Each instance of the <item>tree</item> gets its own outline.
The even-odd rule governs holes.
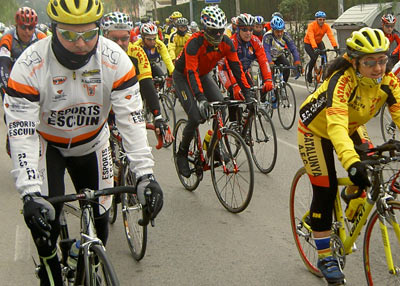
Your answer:
[[[10,0],[3,3],[2,2],[0,17],[0,22],[2,22],[7,26],[14,24],[14,17],[17,10],[19,6],[17,4],[15,0]]]
[[[309,6],[307,0],[283,0],[279,5],[279,10],[283,15],[286,24],[286,28],[290,33],[292,37],[299,52],[302,62],[304,62],[304,49],[299,47],[303,47],[303,41],[307,28],[307,20],[304,20],[309,18]]]

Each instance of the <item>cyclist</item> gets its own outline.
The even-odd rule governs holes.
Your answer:
[[[339,49],[330,27],[326,22],[325,24],[326,17],[326,13],[322,11],[317,11],[315,14],[315,20],[308,25],[304,41],[305,50],[310,57],[309,66],[307,77],[308,82],[312,83],[312,74],[313,68],[318,57],[320,53],[319,51],[325,49],[325,45],[322,40],[326,33],[330,42],[338,55],[339,53]]]
[[[15,19],[16,27],[4,34],[0,41],[0,93],[3,99],[5,89],[7,85],[9,74],[16,60],[26,48],[35,42],[46,37],[46,35],[35,28],[38,22],[38,17],[34,9],[27,7],[20,7],[15,14]]]
[[[266,31],[264,27],[264,18],[261,16],[255,16],[255,21],[253,29],[253,35],[257,36],[262,43],[262,40],[263,36]]]
[[[194,21],[193,20],[190,24],[190,32],[191,34],[195,33],[199,31],[198,24]]]
[[[399,52],[400,48],[400,35],[398,31],[394,28],[396,21],[397,20],[395,16],[391,14],[386,14],[382,16],[381,20],[382,24],[382,28],[381,28],[385,35],[389,40],[391,45],[394,41],[396,43],[396,47],[393,51],[390,57],[391,62],[394,66],[399,60],[400,54]]]
[[[154,123],[157,135],[158,135],[169,128],[162,117],[157,93],[153,84],[150,64],[146,54],[140,46],[136,46],[129,42],[129,33],[132,28],[133,24],[127,14],[120,12],[110,12],[102,18],[101,26],[105,37],[115,42],[126,52],[127,52],[135,68],[140,87],[140,93],[143,99],[144,99],[154,117]],[[166,132],[164,138],[166,142],[171,142],[173,136]],[[109,119],[109,124],[115,124],[115,115],[112,114]]]
[[[62,204],[51,205],[45,198],[64,194],[64,173],[67,168],[76,189],[88,188],[95,189],[113,186],[112,158],[110,153],[107,119],[111,105],[115,111],[117,126],[122,135],[130,166],[138,179],[138,196],[141,202],[145,204],[150,217],[155,217],[162,207],[163,197],[161,189],[154,178],[152,169],[154,162],[147,140],[138,83],[133,65],[124,51],[115,43],[99,35],[99,21],[103,14],[103,4],[99,1],[89,0],[63,0],[61,6],[59,0],[50,0],[47,7],[47,13],[52,21],[53,35],[28,47],[18,59],[11,73],[4,101],[4,106],[14,166],[12,172],[17,189],[23,201],[23,214],[37,248],[42,266],[39,272],[42,285],[63,285],[56,246],[59,229],[59,216]],[[110,198],[104,197],[93,203],[96,230],[99,238],[106,244],[108,232],[108,209],[111,204]],[[150,201],[144,198],[144,188],[151,189]],[[44,237],[48,243],[42,243]]]
[[[225,30],[225,34],[230,38],[234,33],[235,35],[237,28],[237,23],[236,21],[237,17],[232,17],[231,20],[231,22]]]
[[[262,44],[257,37],[252,34],[255,20],[252,15],[244,13],[239,15],[236,20],[238,28],[238,32],[231,37],[232,42],[242,66],[243,70],[246,74],[246,78],[249,85],[253,85],[253,81],[249,72],[253,61],[257,59],[261,71],[264,85],[262,92],[264,94],[273,89],[273,86],[271,73]],[[243,95],[241,95],[241,87],[237,84],[232,72],[229,67],[228,61],[223,66],[219,65],[219,76],[226,89],[228,90],[231,96],[236,99],[244,99]]]
[[[310,179],[313,189],[313,198],[310,209],[310,219],[319,259],[317,265],[328,282],[339,282],[345,279],[337,260],[332,255],[330,247],[330,237],[334,202],[337,191],[337,179],[333,152],[335,151],[344,169],[348,171],[349,179],[362,190],[370,184],[365,163],[360,162],[360,158],[353,146],[369,142],[368,135],[364,126],[386,102],[396,125],[400,127],[400,89],[398,82],[388,63],[388,55],[389,41],[380,29],[363,28],[354,32],[346,41],[347,51],[344,55],[333,60],[327,70],[327,79],[313,94],[309,95],[300,108],[300,118],[298,128],[298,143],[300,155]]]
[[[223,100],[223,97],[216,83],[209,73],[216,65],[218,61],[225,57],[244,95],[246,101],[252,101],[249,86],[232,42],[224,33],[226,22],[225,13],[217,6],[207,6],[201,12],[201,22],[203,30],[193,35],[186,44],[183,50],[176,61],[176,68],[173,74],[173,78],[175,85],[177,95],[184,109],[188,116],[188,122],[183,131],[183,137],[177,153],[177,163],[180,174],[186,177],[190,177],[190,170],[187,157],[188,153],[189,145],[199,124],[203,122],[207,119],[209,106],[208,101]]]
[[[161,69],[156,63],[162,59],[167,69],[169,75],[172,75],[174,68],[171,58],[168,52],[167,48],[164,43],[157,38],[158,29],[152,22],[141,24],[140,31],[141,38],[133,44],[143,48],[150,62],[152,71],[152,77],[161,77],[165,74]]]
[[[285,47],[287,46],[294,58],[294,64],[297,68],[298,73],[302,73],[302,68],[300,60],[300,57],[294,42],[289,33],[285,31],[285,23],[283,19],[277,16],[274,16],[271,21],[271,30],[264,34],[263,40],[263,44],[264,48],[268,61],[270,65],[277,64],[282,64],[285,66],[290,66],[289,62],[285,55]],[[289,78],[290,74],[290,70],[287,69],[283,71],[284,81],[287,82]]]
[[[279,12],[274,12],[271,17],[271,20],[276,16],[282,19],[283,21],[283,15]],[[264,26],[265,30],[267,31],[271,30],[271,22],[266,22]]]
[[[176,25],[176,20],[183,17],[182,13],[178,11],[175,11],[170,15],[169,20],[170,18],[170,23],[166,30],[165,37],[165,41],[164,41],[166,45],[169,43],[169,39],[171,34],[177,30]]]
[[[168,51],[172,61],[175,62],[177,56],[179,55],[188,39],[190,38],[192,34],[188,32],[188,21],[187,19],[182,17],[182,18],[177,19],[176,22],[177,31],[173,32],[170,36],[169,42],[168,45]]]

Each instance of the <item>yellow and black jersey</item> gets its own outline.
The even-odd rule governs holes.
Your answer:
[[[390,72],[384,76],[379,84],[371,84],[370,81],[361,79],[357,75],[352,66],[347,69],[335,72],[329,79],[324,81],[320,88],[310,95],[300,107],[300,114],[299,131],[305,134],[310,132],[320,137],[331,140],[341,163],[346,170],[355,162],[360,160],[354,149],[353,142],[350,137],[357,129],[360,126],[368,122],[382,106],[386,102],[388,103],[390,112],[394,121],[399,128],[400,126],[400,83],[394,74]]]
[[[131,59],[135,67],[137,75],[138,80],[140,81],[143,79],[148,78],[152,79],[152,72],[150,63],[148,58],[145,52],[142,47],[138,45],[134,45],[133,43],[129,43],[128,49],[127,52],[128,55]]]
[[[170,56],[172,60],[175,60],[179,55],[183,49],[183,48],[185,44],[192,35],[191,33],[187,33],[183,36],[179,35],[176,30],[176,32],[173,32],[170,36],[168,46],[168,51]]]

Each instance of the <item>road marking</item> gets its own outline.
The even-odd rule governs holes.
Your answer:
[[[308,88],[304,85],[298,84],[291,81],[290,82],[289,81],[290,85],[302,88],[306,89]]]
[[[287,146],[297,150],[298,148],[298,146],[290,143],[279,138],[277,138],[277,142],[278,141],[286,145]]]
[[[17,225],[16,228],[15,250],[14,261],[22,260],[26,260],[30,258],[31,249],[31,237],[30,233],[28,229],[25,225],[23,226]]]

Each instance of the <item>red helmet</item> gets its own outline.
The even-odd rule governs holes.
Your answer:
[[[36,25],[38,21],[38,17],[37,14],[34,9],[27,7],[21,7],[21,9],[20,7],[16,13],[15,18],[15,20],[17,25],[35,26]]]
[[[386,25],[387,24],[395,24],[396,22],[396,17],[394,15],[390,14],[386,14],[382,16],[381,21],[382,19],[382,24]]]

